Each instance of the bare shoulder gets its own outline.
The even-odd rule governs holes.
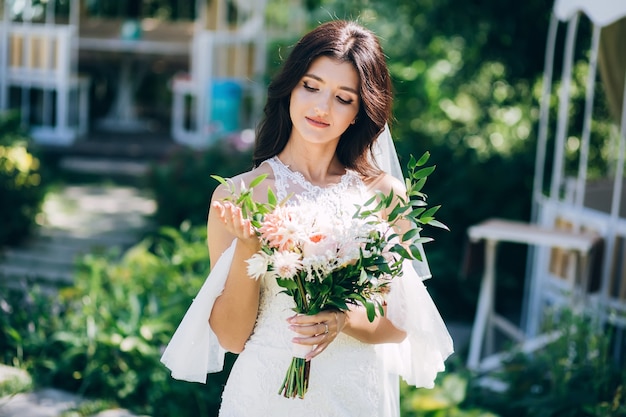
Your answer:
[[[244,187],[248,187],[254,180],[263,175],[267,176],[255,189],[255,195],[262,199],[262,195],[267,194],[267,187],[273,187],[274,181],[274,176],[271,167],[267,164],[261,164],[260,166],[248,171],[239,174],[226,180],[230,185],[227,187],[221,184],[216,188],[213,194],[212,200],[221,200],[231,195],[231,184],[237,194]]]
[[[373,193],[380,192],[386,195],[390,194],[392,190],[395,195],[399,195],[401,196],[406,194],[406,190],[403,182],[389,174],[385,173],[382,173],[376,177],[366,178],[364,181],[370,192]]]

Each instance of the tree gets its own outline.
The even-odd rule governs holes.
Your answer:
[[[451,227],[451,232],[435,233],[435,243],[426,248],[435,278],[429,286],[446,316],[472,317],[479,279],[477,274],[470,275],[471,280],[463,280],[462,262],[466,252],[466,231],[469,226],[491,216],[528,220],[529,214],[535,143],[535,113],[537,106],[535,87],[542,73],[546,34],[551,5],[543,0],[510,3],[497,0],[392,0],[384,1],[353,0],[349,1],[319,0],[307,2],[312,14],[311,24],[334,18],[356,18],[379,35],[387,54],[395,90],[394,122],[392,129],[403,164],[410,154],[419,155],[428,149],[438,167],[425,189],[432,204],[443,204],[439,216]],[[504,274],[502,290],[517,300],[521,299],[521,279]],[[508,263],[515,272],[523,270],[525,258],[522,254]]]

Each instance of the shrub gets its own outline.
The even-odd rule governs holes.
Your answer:
[[[80,259],[74,285],[62,289],[58,295],[49,295],[33,290],[10,296],[0,294],[0,305],[5,307],[0,319],[0,351],[5,362],[28,369],[37,383],[116,403],[135,412],[154,416],[215,416],[221,399],[221,391],[234,356],[228,356],[224,372],[210,375],[207,385],[174,380],[160,361],[161,353],[203,282],[209,269],[205,227],[191,227],[186,223],[178,229],[164,227],[120,256],[114,252],[87,255]]]
[[[21,134],[19,127],[19,120],[15,114],[0,114],[0,202],[0,218],[2,218],[2,225],[0,229],[0,247],[18,244],[31,235],[35,224],[36,217],[40,210],[45,194],[39,160],[33,153],[30,147],[29,138]]]
[[[626,416],[626,399],[622,393],[626,384],[626,370],[611,353],[612,331],[599,323],[596,317],[567,310],[551,314],[545,329],[546,335],[557,331],[558,338],[534,353],[513,352],[512,356],[504,362],[503,367],[495,376],[505,383],[506,389],[496,395],[490,390],[476,388],[478,402],[511,417],[619,417]]]
[[[474,407],[467,407],[463,405],[466,397],[466,393],[468,385],[468,379],[459,373],[446,373],[439,376],[436,386],[432,389],[417,389],[410,387],[403,383],[401,387],[402,398],[401,407],[401,415],[404,417],[499,417],[497,415],[482,409]]]

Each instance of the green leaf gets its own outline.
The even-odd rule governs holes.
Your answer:
[[[410,155],[410,157],[409,161],[407,165],[410,172],[414,171],[416,167],[418,164],[416,160],[413,155]],[[423,155],[420,159],[420,162],[424,157]],[[425,153],[424,155],[426,155]]]
[[[335,307],[341,311],[347,311],[349,308],[346,302],[342,300],[340,301],[334,301],[333,303],[334,307]]]
[[[413,176],[414,179],[420,179],[428,177],[433,172],[435,171],[436,167],[437,166],[432,166],[430,167],[422,168],[414,173]]]
[[[367,313],[367,317],[369,321],[369,322],[373,322],[376,316],[376,312],[374,304],[370,301],[366,301],[364,304]]]
[[[257,186],[263,181],[267,178],[268,174],[262,174],[252,180],[248,186],[249,189],[251,189]]]
[[[393,189],[392,189],[388,195],[383,199],[385,206],[388,207],[391,205],[394,200],[394,196],[395,196]]]
[[[431,226],[437,227],[448,231],[450,230],[446,225],[436,220],[432,220],[428,223],[430,227]]]
[[[396,215],[400,215],[405,213],[405,212],[409,211],[411,207],[407,205],[405,205],[397,204],[393,209],[391,213]]]
[[[408,230],[402,237],[402,240],[403,242],[412,239],[419,234],[419,230],[415,228]]]
[[[408,217],[415,218],[419,218],[419,217],[426,209],[423,207],[411,211],[408,216]]]
[[[227,181],[223,177],[216,175],[210,175],[211,177],[223,185],[227,187],[228,187],[228,185]]]
[[[401,256],[406,259],[412,259],[412,258],[411,254],[407,251],[405,247],[399,244],[395,244],[392,249],[393,251]]]
[[[418,197],[423,198],[424,194],[423,195],[420,191],[424,186],[426,182],[427,178],[421,178],[416,182],[412,184],[410,188],[408,188],[407,194],[410,196],[414,196]]]
[[[441,205],[436,205],[438,206],[431,207],[430,209],[426,210],[422,216],[423,217],[434,217],[434,214],[440,209]]]
[[[385,314],[384,307],[382,304],[378,303],[377,304],[379,312],[379,315],[382,317],[384,317]]]
[[[420,252],[418,247],[412,244],[410,246],[409,244],[409,249],[413,258],[418,260],[423,261],[421,252]]]
[[[421,237],[418,239],[416,239],[414,243],[416,244],[419,243],[423,243],[421,244],[428,243],[434,241],[434,239],[430,237]]]
[[[296,283],[293,279],[288,279],[278,278],[277,276],[276,280],[277,284],[281,287],[290,290],[294,290],[298,288],[297,284]]]
[[[418,166],[422,166],[428,161],[430,157],[430,154],[427,150],[420,158],[417,162],[416,165]],[[413,168],[415,167],[414,165]]]
[[[268,187],[267,197],[268,201],[268,204],[273,207],[275,207],[277,202],[277,199],[275,194],[272,190],[272,189]]]
[[[368,206],[372,204],[377,198],[377,195],[375,195],[371,197],[362,205],[364,206]]]

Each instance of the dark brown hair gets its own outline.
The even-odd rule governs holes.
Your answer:
[[[337,149],[337,155],[341,163],[347,167],[365,175],[373,175],[381,171],[373,165],[369,156],[374,141],[383,130],[391,115],[392,97],[392,87],[385,57],[377,37],[369,30],[352,21],[334,20],[321,25],[304,36],[295,46],[279,72],[268,87],[267,100],[264,110],[264,116],[257,129],[253,160],[255,166],[279,153],[284,149],[292,130],[292,122],[289,115],[290,95],[315,59],[321,56],[325,56],[354,65],[360,80],[360,106],[355,124],[349,126],[340,138]]]

